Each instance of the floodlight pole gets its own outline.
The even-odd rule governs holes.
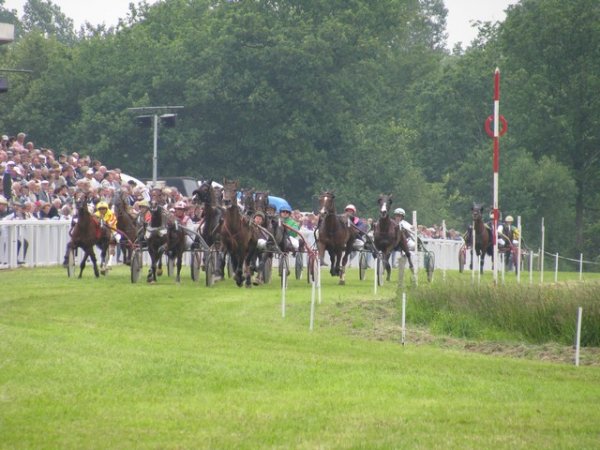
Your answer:
[[[157,180],[158,150],[157,152],[158,140],[158,114],[154,114],[153,119],[153,161],[152,178],[153,186],[156,186]]]
[[[183,109],[183,106],[153,106],[151,107],[141,107],[127,108],[127,111],[134,113],[148,114],[152,116],[153,130],[153,141],[152,172],[152,181],[154,187],[157,183],[158,151],[158,126],[159,118],[168,115],[163,113],[170,113],[174,110]],[[159,116],[159,113],[164,114]]]

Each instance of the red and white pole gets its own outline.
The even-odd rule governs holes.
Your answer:
[[[493,213],[494,217],[493,221],[494,269],[494,281],[497,282],[498,264],[499,264],[497,234],[499,215],[498,202],[499,180],[499,106],[500,88],[499,84],[500,80],[500,73],[499,68],[496,68],[494,76],[494,127],[493,150]]]
[[[485,123],[486,133],[493,138],[493,250],[494,264],[493,273],[494,281],[497,282],[498,254],[498,250],[497,233],[499,217],[498,197],[499,189],[499,139],[507,130],[507,123],[503,116],[499,115],[500,86],[500,71],[497,67],[494,74],[494,112],[493,116],[489,116]],[[494,126],[493,133],[490,128],[490,124],[493,120]],[[502,129],[499,128],[502,123]]]

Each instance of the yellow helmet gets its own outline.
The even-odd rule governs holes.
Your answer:
[[[509,215],[505,218],[505,222],[513,222],[514,220],[512,216],[510,215]]]
[[[150,206],[148,201],[146,200],[142,200],[138,202],[138,207],[147,207],[149,208]]]
[[[101,201],[96,205],[96,209],[98,210],[103,208],[108,209],[108,205],[107,202],[103,201]]]

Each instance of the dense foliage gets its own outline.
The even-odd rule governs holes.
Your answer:
[[[479,37],[466,48],[445,49],[445,8],[442,0],[352,0],[269,1],[167,0],[151,6],[140,2],[116,28],[86,26],[77,32],[57,6],[45,0],[28,0],[23,18],[5,9],[0,1],[0,18],[17,25],[17,42],[0,49],[6,67],[34,69],[33,76],[10,75],[10,89],[0,105],[0,129],[12,134],[25,129],[37,145],[87,153],[142,178],[151,176],[152,132],[136,126],[128,107],[183,105],[176,127],[159,130],[159,176],[236,177],[245,186],[264,188],[288,198],[296,208],[312,209],[315,194],[324,189],[334,189],[342,202],[353,201],[362,213],[372,215],[379,192],[393,192],[396,204],[419,213],[419,222],[433,224],[445,219],[448,225],[464,231],[472,201],[492,203],[492,144],[482,125],[492,110],[494,68],[502,68],[501,112],[509,121],[509,132],[501,139],[500,206],[505,214],[522,215],[527,243],[537,248],[541,218],[546,217],[546,248],[575,256],[582,250],[590,258],[598,253],[598,160],[600,111],[597,94],[600,83],[600,3],[593,0],[524,0],[509,9],[505,23],[480,24]]]

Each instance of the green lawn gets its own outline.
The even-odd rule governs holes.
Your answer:
[[[67,278],[63,268],[42,268],[0,272],[0,448],[127,448],[578,448],[600,447],[600,367],[587,367],[481,355],[427,345],[400,345],[396,340],[372,340],[350,335],[348,326],[372,327],[371,319],[351,307],[353,317],[335,321],[343,306],[387,301],[397,296],[394,284],[387,285],[374,297],[372,281],[359,282],[356,271],[349,271],[347,286],[339,286],[323,271],[323,303],[317,306],[315,329],[309,332],[310,290],[305,281],[292,280],[287,293],[286,318],[281,317],[281,292],[276,278],[274,284],[246,289],[236,287],[231,280],[209,288],[192,283],[186,270],[180,286],[164,276],[157,285],[131,284],[126,268],[116,268],[108,277],[95,280],[87,268],[82,280]]]

